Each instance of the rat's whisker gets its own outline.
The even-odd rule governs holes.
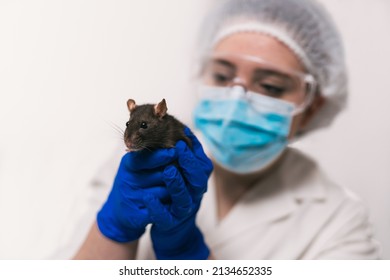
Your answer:
[[[151,149],[146,146],[139,146],[143,149],[145,149],[149,151],[153,151]]]
[[[163,146],[161,141],[156,141],[154,142],[148,141],[147,144],[150,145],[161,147]]]
[[[117,127],[112,126],[113,129],[118,132],[122,134],[124,134],[124,131],[121,129]]]
[[[119,131],[123,133],[124,133],[125,130],[123,129],[119,126],[114,124],[113,127],[117,129]]]
[[[123,137],[124,136],[124,132],[114,127],[112,127],[116,133],[117,133],[121,136]]]
[[[107,124],[116,131],[122,134],[124,134],[124,129],[123,129],[118,125],[111,121],[106,121]]]
[[[124,135],[123,133],[119,131],[114,128],[114,130],[115,134],[114,132],[112,136],[114,139],[119,139],[122,143],[125,139],[124,140]]]

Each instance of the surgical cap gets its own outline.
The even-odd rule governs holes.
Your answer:
[[[334,118],[345,106],[347,98],[347,76],[344,58],[344,52],[342,42],[338,32],[331,18],[322,5],[315,1],[305,0],[221,0],[206,18],[202,26],[198,49],[202,58],[206,56],[221,39],[238,32],[260,32],[276,38],[292,50],[306,68],[308,72],[314,76],[320,92],[325,98],[325,104],[307,126],[306,131],[311,131],[315,129],[328,126]]]

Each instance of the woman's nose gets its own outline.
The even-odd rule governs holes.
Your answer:
[[[244,88],[246,92],[248,89],[249,85],[246,79],[242,77],[236,76],[238,77],[235,77],[232,81],[232,86],[231,84],[232,88],[234,86],[240,86]]]

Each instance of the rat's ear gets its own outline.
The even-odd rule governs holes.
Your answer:
[[[163,118],[166,114],[167,110],[167,107],[165,99],[162,100],[162,101],[154,106],[154,111],[155,115],[159,117],[159,118]]]
[[[134,100],[133,99],[129,99],[127,102],[127,106],[129,110],[129,112],[131,112],[136,108],[136,104]]]

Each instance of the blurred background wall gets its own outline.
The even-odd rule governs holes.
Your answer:
[[[113,1],[92,0],[24,1],[1,0],[0,5],[0,259],[42,259],[50,257],[76,229],[76,220],[71,218],[86,211],[78,202],[83,198],[88,184],[101,164],[122,141],[113,126],[123,127],[129,115],[125,103],[128,98],[134,98],[138,103],[155,102],[166,97],[170,113],[190,124],[194,100],[191,66],[198,26],[203,14],[217,0]],[[383,0],[323,0],[338,24],[344,38],[350,75],[350,96],[348,108],[339,117],[331,128],[313,134],[295,145],[315,157],[334,180],[356,192],[369,208],[376,235],[383,248],[383,258],[390,259],[390,93],[390,80],[388,76],[390,66],[390,2]]]

